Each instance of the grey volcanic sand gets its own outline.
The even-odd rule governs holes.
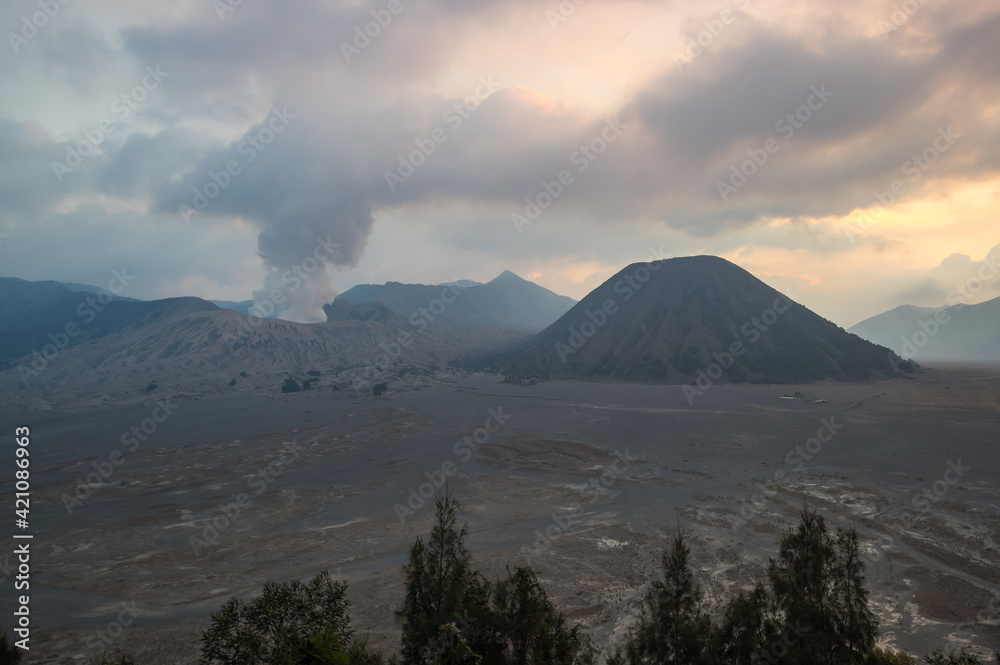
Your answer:
[[[434,507],[411,498],[437,470],[457,471],[448,481],[464,508],[476,565],[490,577],[530,560],[567,616],[583,624],[606,654],[635,617],[648,580],[658,572],[660,553],[678,524],[689,533],[707,609],[716,613],[730,593],[763,578],[767,559],[806,501],[836,526],[857,525],[864,544],[873,598],[887,642],[921,653],[948,643],[1000,648],[1000,451],[1000,368],[942,365],[910,378],[875,383],[712,387],[690,405],[679,387],[572,382],[514,386],[480,374],[376,399],[323,389],[285,396],[255,392],[171,400],[179,408],[134,452],[127,452],[120,435],[152,414],[154,403],[65,412],[0,409],[4,424],[32,428],[32,662],[74,662],[74,656],[92,657],[97,635],[118,618],[122,601],[135,601],[139,619],[122,633],[112,625],[111,652],[134,651],[142,663],[197,662],[199,633],[228,596],[252,597],[265,580],[310,576],[326,567],[349,583],[355,627],[388,654],[399,644],[393,613],[402,600],[401,567],[414,538],[429,531]],[[124,462],[70,514],[62,500],[116,448],[124,454]],[[197,553],[191,542],[243,492],[251,502]],[[960,461],[968,470],[924,511],[912,501]],[[508,416],[506,424],[475,451],[454,444],[483,426],[492,409]],[[300,452],[266,483],[257,472],[281,456],[283,442],[294,441]],[[837,432],[807,461],[797,453],[826,420]],[[401,523],[395,507],[410,500],[418,508]],[[4,478],[12,478],[12,453],[4,461]],[[3,597],[9,608],[14,592],[7,581]],[[800,390],[806,398],[779,399]]]

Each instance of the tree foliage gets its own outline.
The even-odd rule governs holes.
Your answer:
[[[397,612],[397,618],[402,621],[402,656],[405,663],[418,663],[427,659],[432,644],[436,643],[440,627],[445,624],[455,622],[459,628],[468,628],[464,610],[469,606],[469,599],[483,583],[471,568],[471,555],[466,548],[467,526],[457,527],[457,501],[449,496],[437,496],[436,501],[436,522],[426,543],[419,536],[410,550],[408,564],[403,568],[406,592],[402,609]]]
[[[508,578],[493,585],[489,613],[492,617],[488,625],[492,625],[497,634],[490,649],[483,649],[487,655],[486,663],[508,665],[570,665],[587,656],[577,627],[569,628],[564,618],[549,598],[536,573],[529,567],[517,567],[512,571],[508,570]]]
[[[730,599],[716,624],[703,609],[701,593],[692,570],[690,548],[680,528],[662,557],[662,577],[650,583],[641,617],[609,661],[609,665],[916,665],[915,659],[901,651],[875,646],[879,624],[871,611],[856,529],[829,531],[823,517],[804,508],[799,525],[782,538],[776,558],[769,560],[766,580]],[[538,574],[529,567],[507,568],[506,578],[488,582],[474,567],[466,544],[468,525],[459,526],[457,501],[447,493],[436,498],[435,523],[428,537],[415,539],[404,568],[405,596],[396,616],[402,623],[401,661],[407,665],[592,665],[595,655],[587,637],[569,623],[548,596]],[[382,657],[353,635],[345,586],[324,572],[308,582],[267,583],[259,595],[248,602],[232,597],[213,617],[201,640],[203,665],[382,665]],[[964,648],[957,652],[934,651],[923,659],[929,665],[978,665],[979,659]],[[20,655],[3,634],[0,643],[0,662],[16,662]],[[128,657],[107,665],[135,665]]]
[[[527,567],[508,570],[507,579],[490,582],[472,567],[471,556],[465,546],[468,530],[466,525],[458,526],[458,503],[451,495],[437,496],[435,524],[427,541],[418,538],[411,549],[408,563],[404,568],[406,592],[402,609],[397,612],[397,618],[403,622],[401,656],[404,664],[441,663],[459,653],[487,665],[570,665],[584,661],[589,653],[584,647],[577,629],[568,627],[563,616],[549,599],[535,572]]]
[[[267,582],[260,594],[249,602],[233,597],[218,611],[212,614],[212,625],[202,636],[202,663],[209,665],[257,665],[263,663],[282,665],[297,663],[347,663],[362,665],[378,662],[378,658],[368,653],[364,645],[354,640],[348,612],[349,603],[346,597],[346,583],[333,580],[328,572],[324,571],[308,582],[297,580],[285,583]]]
[[[663,579],[654,581],[645,598],[645,609],[638,626],[630,635],[624,653],[616,655],[612,662],[623,665],[697,665],[709,662],[708,639],[712,630],[711,620],[701,609],[702,596],[690,568],[690,550],[679,528],[670,549],[662,554]]]
[[[481,657],[472,651],[455,622],[440,625],[436,642],[436,648],[431,657],[431,661],[436,665],[477,665],[483,661]]]
[[[714,651],[727,663],[734,665],[753,665],[766,662],[773,656],[773,646],[778,643],[781,630],[779,618],[773,607],[773,602],[769,592],[763,585],[757,584],[751,591],[738,594],[727,606],[720,626],[714,630]]]
[[[865,665],[916,665],[916,660],[911,656],[902,651],[889,648],[876,647],[872,651],[865,662]]]
[[[879,624],[868,607],[868,597],[864,577],[864,565],[860,558],[856,530],[838,530],[836,538],[828,532],[824,519],[814,511],[802,510],[799,527],[782,539],[778,558],[769,561],[768,572],[775,603],[781,617],[781,639],[788,647],[788,657],[793,663],[803,659],[824,665],[860,665],[874,648]]]
[[[809,662],[824,665],[864,665],[875,648],[878,624],[870,609],[856,530],[840,530],[834,535],[828,532],[824,519],[814,511],[803,510],[800,525],[781,540],[778,558],[768,561],[769,588],[761,584],[730,599],[718,626],[701,610],[701,596],[690,568],[690,550],[679,530],[663,560],[663,579],[655,581],[646,596],[645,613],[611,661],[614,665],[676,664],[789,665]]]
[[[940,650],[935,651],[925,657],[925,661],[930,665],[980,665],[981,661],[972,653],[964,647],[959,651],[952,651],[946,653]],[[1000,662],[1000,655],[997,655],[997,662]]]
[[[5,630],[0,635],[0,665],[17,665],[21,662],[23,651],[16,646]]]

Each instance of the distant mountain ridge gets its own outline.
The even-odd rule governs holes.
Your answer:
[[[43,353],[47,345],[63,348],[105,335],[127,322],[144,302],[133,299],[120,297],[106,290],[86,285],[69,285],[53,281],[32,282],[16,278],[0,278],[0,370],[13,360],[37,350]]]
[[[849,331],[873,342],[887,347],[904,357],[919,361],[932,360],[962,362],[1000,361],[1000,297],[974,305],[959,304],[938,308],[903,305],[865,320],[851,327]]]
[[[434,285],[406,284],[391,281],[383,285],[366,284],[358,285],[339,295],[333,302],[323,307],[329,321],[356,320],[386,320],[398,318],[420,328],[430,325],[459,327],[494,326],[531,332],[540,331],[557,319],[577,303],[574,299],[554,293],[509,271],[505,271],[485,285],[465,280],[451,284]]]
[[[274,319],[252,318],[201,299],[189,297],[149,301],[112,300],[101,306],[92,293],[73,291],[56,282],[28,282],[0,279],[0,395],[4,399],[39,399],[53,403],[69,403],[88,394],[94,399],[135,399],[153,385],[170,392],[239,390],[249,387],[276,391],[287,376],[305,377],[308,371],[321,371],[327,386],[339,372],[343,386],[370,389],[372,376],[382,381],[403,380],[404,376],[428,376],[466,350],[492,348],[524,334],[507,329],[443,327],[419,331],[398,317],[392,321],[347,321],[307,324]]]
[[[0,391],[10,399],[36,399],[62,405],[79,398],[135,399],[154,384],[176,392],[238,390],[251,387],[275,391],[288,376],[320,375],[363,388],[368,376],[403,382],[445,370],[450,362],[464,368],[549,377],[686,383],[705,380],[789,383],[824,379],[865,380],[892,375],[896,369],[910,369],[892,352],[853,335],[790,300],[740,268],[718,257],[690,257],[629,265],[577,303],[508,272],[483,285],[362,285],[325,307],[330,322],[306,324],[248,316],[193,297],[140,301],[113,298],[107,293],[74,290],[61,283],[0,279],[0,371]]]
[[[221,300],[207,300],[221,308],[235,311],[249,315],[251,308],[255,305],[255,300],[247,300],[238,302]],[[106,290],[102,288],[87,284],[71,282],[55,282],[74,292],[98,294]],[[139,299],[118,295],[115,299],[127,301],[140,302]],[[5,278],[12,280],[27,283],[33,283],[17,278]],[[270,318],[274,318],[276,313],[273,313]]]
[[[510,374],[573,378],[601,378],[621,380],[686,383],[712,372],[711,380],[786,383],[827,379],[860,380],[893,375],[899,364],[893,353],[846,331],[787,298],[740,267],[716,256],[695,256],[630,265],[595,289],[560,319],[530,339],[497,352],[469,359],[469,366],[495,369]]]
[[[251,299],[237,302],[233,301],[219,300],[209,300],[207,301],[221,308],[238,312],[247,315],[251,314],[251,308],[255,306],[255,301]],[[86,284],[68,282],[60,283],[72,291],[88,293],[99,293],[105,289]],[[117,296],[117,299],[138,302],[138,299],[127,297]],[[278,318],[278,312],[276,311],[269,316],[260,318]]]

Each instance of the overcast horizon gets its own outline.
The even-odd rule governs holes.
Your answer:
[[[104,285],[124,265],[136,276],[122,295],[143,299],[191,295],[214,300],[246,301],[313,257],[326,265],[296,291],[284,319],[321,320],[321,305],[358,283],[488,281],[508,269],[557,293],[579,299],[631,262],[701,254],[722,256],[844,328],[902,304],[942,306],[956,288],[981,280],[961,301],[975,303],[1000,296],[998,214],[1000,195],[1000,7],[985,0],[800,3],[736,0],[688,3],[642,0],[429,2],[392,0],[286,6],[248,0],[192,0],[141,6],[116,0],[33,0],[3,6],[0,110],[0,275]]]

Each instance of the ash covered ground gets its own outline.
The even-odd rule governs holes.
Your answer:
[[[866,549],[869,582],[884,641],[919,654],[951,643],[1000,650],[1000,366],[932,366],[909,378],[861,384],[713,386],[689,403],[680,387],[571,382],[510,385],[486,375],[430,380],[380,397],[323,389],[284,395],[263,388],[225,395],[158,396],[146,402],[38,412],[15,406],[0,407],[3,421],[32,429],[33,627],[31,662],[80,662],[97,654],[133,652],[141,663],[197,663],[200,635],[213,611],[231,596],[251,597],[267,579],[308,577],[325,568],[348,581],[354,625],[387,655],[396,649],[400,630],[393,617],[403,598],[401,567],[414,538],[430,531],[434,505],[415,499],[424,483],[444,476],[463,506],[476,566],[489,577],[501,576],[505,565],[532,564],[561,609],[584,626],[607,655],[636,617],[647,583],[659,573],[660,555],[678,524],[689,533],[707,609],[717,612],[731,593],[764,577],[767,560],[804,505],[818,509],[833,526],[856,525]],[[143,442],[122,436],[154,414],[160,398],[172,411]],[[122,456],[111,474],[86,488],[78,488],[116,449]],[[122,632],[113,627],[126,603],[137,616]]]

